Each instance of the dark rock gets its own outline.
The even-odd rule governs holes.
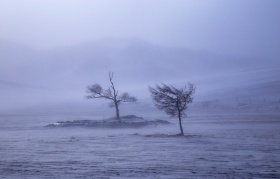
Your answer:
[[[127,115],[129,116],[124,116],[119,120],[115,119],[117,118],[113,118],[102,120],[83,120],[65,121],[61,121],[51,124],[50,124],[45,127],[86,127],[105,128],[134,128],[147,126],[152,125],[166,124],[170,124],[170,122],[162,120],[156,119],[158,120],[145,120],[144,118],[135,116],[133,115]]]

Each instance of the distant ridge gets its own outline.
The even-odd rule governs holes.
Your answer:
[[[86,86],[97,82],[106,87],[108,78],[108,71],[114,71],[116,76],[115,81],[119,88],[133,93],[146,100],[150,98],[147,90],[147,86],[157,84],[162,82],[179,86],[191,81],[197,86],[196,100],[208,100],[234,98],[237,96],[269,96],[276,99],[278,98],[279,82],[280,61],[265,59],[256,59],[223,55],[210,52],[194,50],[184,48],[168,47],[150,43],[139,39],[128,38],[124,39],[112,38],[105,38],[76,45],[52,50],[39,51],[4,40],[0,40],[0,82],[6,88],[0,88],[0,98],[7,102],[2,105],[2,109],[14,107],[38,106],[38,103],[46,104],[58,104],[70,101],[75,101],[83,100],[84,93]],[[41,87],[53,90],[37,91],[30,87]]]

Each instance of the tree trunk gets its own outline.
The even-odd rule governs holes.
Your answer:
[[[118,103],[117,99],[118,91],[115,90],[117,89],[115,89],[113,81],[112,82],[113,77],[113,73],[110,72],[109,75],[109,79],[111,83],[111,87],[113,90],[113,99],[116,111],[116,116],[117,120],[120,120],[119,110]]]
[[[119,110],[118,103],[115,101],[114,100],[116,112],[116,117],[118,121],[120,119]]]
[[[181,112],[179,112],[179,115],[178,113],[180,127],[181,135],[184,135],[182,124],[181,119]]]

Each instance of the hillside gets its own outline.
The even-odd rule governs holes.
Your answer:
[[[115,72],[115,82],[120,90],[125,90],[138,96],[143,102],[150,101],[147,86],[162,82],[179,86],[189,81],[195,83],[197,90],[196,96],[197,102],[212,100],[219,100],[225,103],[230,99],[234,99],[240,97],[254,97],[263,98],[262,96],[272,99],[278,100],[280,87],[279,62],[268,59],[256,59],[241,57],[236,57],[212,53],[181,48],[166,47],[149,43],[138,39],[101,39],[101,40],[84,43],[79,45],[52,50],[38,51],[6,41],[0,41],[0,56],[1,60],[0,73],[0,95],[6,102],[1,104],[2,111],[6,109],[20,108],[28,106],[37,106],[49,104],[56,105],[73,101],[70,103],[82,103],[85,87],[90,84],[97,83],[107,86],[108,84],[107,78],[109,70]]]

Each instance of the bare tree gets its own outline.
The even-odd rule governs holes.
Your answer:
[[[195,88],[193,84],[189,83],[188,87],[184,86],[183,88],[179,89],[176,88],[171,85],[167,86],[169,85],[162,84],[162,86],[156,85],[156,87],[155,88],[149,87],[149,90],[153,99],[155,105],[158,109],[163,110],[169,115],[172,117],[178,116],[179,120],[181,135],[184,135],[181,119],[182,120],[183,117],[187,117],[185,113],[186,109],[187,109],[187,105],[193,101],[192,95],[194,94],[195,90]]]
[[[111,85],[108,89],[104,90],[102,86],[96,83],[97,84],[92,85],[87,87],[87,91],[86,92],[90,94],[86,96],[86,98],[91,99],[96,99],[100,98],[107,99],[113,101],[108,105],[111,107],[115,107],[116,113],[116,119],[120,119],[119,108],[119,106],[121,102],[136,102],[137,100],[137,98],[129,95],[127,92],[123,93],[120,96],[118,89],[117,91],[113,82],[113,73],[110,72],[109,75],[109,80],[111,84]]]

